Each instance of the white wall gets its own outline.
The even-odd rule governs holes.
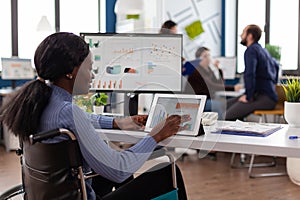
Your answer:
[[[183,54],[186,59],[193,59],[196,49],[200,46],[205,46],[212,50],[211,51],[212,56],[219,56],[221,53],[221,0],[163,0],[162,10],[163,14],[161,21],[162,24],[166,19],[170,19],[177,23],[179,32],[184,35],[183,47],[184,51]],[[204,33],[201,34],[193,40],[190,40],[187,36],[185,29],[186,26],[197,20],[200,20],[204,29]]]
[[[117,32],[138,32],[157,33],[159,30],[161,24],[160,23],[163,14],[161,4],[162,6],[162,1],[158,0],[117,0],[116,4],[115,11],[117,15],[117,23],[116,28]],[[126,20],[126,14],[139,14],[140,18],[137,20]]]
[[[118,0],[116,5],[117,21],[117,32],[146,32],[157,33],[164,21],[171,19],[177,23],[179,32],[183,34],[184,38],[183,43],[183,55],[187,60],[194,59],[195,50],[200,46],[205,46],[211,49],[212,56],[220,56],[221,52],[221,0],[141,0]],[[189,39],[184,28],[188,25],[197,20],[201,20],[205,32],[201,34],[193,40]],[[133,11],[140,14],[140,20],[126,20],[126,15],[123,13],[134,14]]]

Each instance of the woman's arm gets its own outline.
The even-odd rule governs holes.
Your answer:
[[[117,182],[122,182],[134,173],[141,167],[151,154],[157,144],[153,137],[149,136],[145,137],[132,147],[128,149],[121,152],[115,150],[109,147],[100,136],[91,123],[89,118],[87,116],[81,109],[76,106],[70,107],[72,106],[68,106],[62,110],[60,118],[63,119],[61,123],[61,127],[69,127],[70,130],[74,132],[77,138],[84,159],[95,172],[100,174],[104,177],[110,180]]]
[[[143,129],[146,123],[148,116],[149,115],[138,115],[122,118],[116,118],[98,115],[92,114],[87,113],[87,115],[94,127],[94,128],[99,129],[103,129],[110,128],[108,129],[114,128],[112,129],[132,130],[139,130]]]

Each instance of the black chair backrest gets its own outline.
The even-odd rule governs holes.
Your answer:
[[[23,142],[22,171],[22,177],[25,194],[25,199],[32,200],[38,200],[45,199],[49,200],[68,199],[76,200],[82,199],[81,185],[78,176],[78,167],[82,166],[82,160],[79,146],[76,140],[68,140],[58,143],[40,143],[42,142],[30,143],[29,141]]]

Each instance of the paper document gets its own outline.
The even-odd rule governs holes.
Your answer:
[[[235,123],[227,124],[225,123],[224,125],[217,127],[217,131],[221,132],[225,131],[226,132],[238,132],[242,134],[243,133],[248,134],[246,133],[252,134],[250,133],[259,134],[265,134],[272,133],[280,129],[282,125],[278,124],[261,123],[249,122],[245,122],[238,120],[236,120]]]

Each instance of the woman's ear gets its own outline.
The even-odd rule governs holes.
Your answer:
[[[79,67],[74,67],[73,71],[72,72],[65,75],[67,78],[71,80],[76,78],[77,74],[79,70]]]

